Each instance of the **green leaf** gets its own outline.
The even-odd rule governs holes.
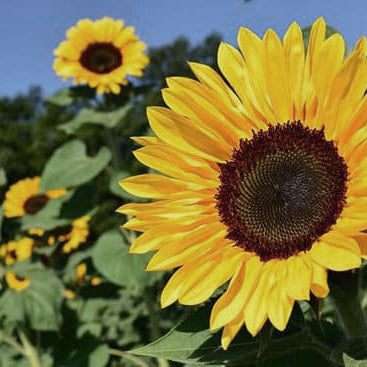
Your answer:
[[[71,89],[61,89],[53,95],[47,98],[47,102],[60,106],[66,106],[70,105],[74,102],[73,93]]]
[[[345,366],[346,367],[367,367],[367,360],[356,360],[350,357],[346,354],[343,354],[343,359]]]
[[[72,104],[78,99],[93,99],[95,96],[95,88],[91,88],[85,84],[80,86],[75,86],[59,90],[58,92],[51,96],[46,99],[46,102],[62,107],[68,106]]]
[[[85,124],[92,124],[99,125],[103,126],[107,128],[111,128],[116,127],[127,114],[130,110],[132,106],[128,104],[114,111],[110,112],[99,112],[89,108],[82,109],[78,115],[68,122],[58,127],[64,131],[68,134],[72,134],[78,129]]]
[[[53,271],[36,268],[26,271],[17,273],[17,275],[30,277],[30,286],[23,291],[19,292],[9,288],[4,292],[0,299],[2,307],[0,311],[9,321],[28,322],[30,327],[35,330],[46,331],[54,331],[58,330],[61,322],[61,306],[63,299],[63,285]]]
[[[284,362],[288,355],[300,361],[305,360],[304,355],[301,360],[297,355],[301,350],[308,351],[306,353],[324,363],[318,365],[328,366],[327,361],[316,353],[320,353],[320,345],[316,350],[315,342],[311,340],[304,322],[302,313],[297,306],[293,311],[291,319],[286,330],[282,333],[275,331],[265,350],[258,356],[260,341],[259,337],[254,338],[243,329],[237,337],[232,341],[231,345],[227,351],[222,350],[220,342],[221,331],[211,333],[208,328],[212,304],[208,304],[195,312],[184,321],[161,338],[146,346],[130,351],[136,355],[163,358],[187,364],[202,364],[206,365],[221,364],[232,366],[261,366],[268,361],[273,361],[266,366],[275,366],[275,362],[280,359]],[[302,364],[289,364],[289,366],[300,365],[306,365]]]
[[[117,285],[136,288],[140,289],[153,284],[161,277],[162,273],[156,273],[144,272],[149,259],[150,255],[141,255],[129,254],[128,247],[125,243],[120,233],[116,230],[111,230],[111,231],[104,233],[98,240],[93,249],[92,256],[93,263],[98,271],[109,280]]]
[[[95,157],[88,157],[86,154],[86,146],[81,140],[74,140],[69,142],[68,142],[56,150],[46,165],[41,178],[41,191],[45,191],[53,189],[66,188],[77,186],[85,183],[89,181],[99,174],[105,167],[111,159],[111,153],[107,148],[102,147]]]

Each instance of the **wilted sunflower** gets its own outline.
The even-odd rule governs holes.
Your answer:
[[[117,95],[120,91],[120,85],[127,85],[126,75],[141,77],[142,71],[149,62],[148,58],[143,52],[147,46],[134,34],[134,27],[124,27],[124,22],[121,20],[114,20],[108,17],[94,21],[87,19],[79,20],[76,26],[70,28],[67,32],[67,41],[63,41],[54,52],[56,58],[54,64],[54,69],[57,74],[65,79],[73,77],[76,84],[88,83],[91,88],[97,88],[97,93],[108,93],[111,91]]]
[[[66,189],[60,189],[50,190],[44,193],[40,193],[40,177],[22,179],[11,186],[5,195],[4,208],[4,215],[7,217],[20,217],[26,214],[35,214],[45,206],[49,200],[59,198],[67,194]]]
[[[0,247],[0,257],[3,258],[5,265],[12,265],[16,262],[29,258],[32,254],[33,249],[34,245],[34,240],[27,237],[25,237],[17,241],[10,241]]]
[[[118,211],[134,217],[123,227],[144,233],[131,245],[131,253],[156,252],[146,270],[164,270],[179,267],[166,286],[160,299],[163,308],[177,301],[189,305],[203,303],[219,287],[229,281],[228,288],[216,302],[211,314],[210,327],[216,329],[223,327],[222,346],[226,349],[243,324],[252,335],[256,335],[268,318],[278,330],[284,330],[289,319],[295,300],[308,300],[311,292],[318,298],[328,295],[327,270],[342,271],[359,267],[367,251],[363,229],[367,228],[367,127],[367,98],[364,94],[367,83],[366,39],[361,37],[352,53],[344,61],[345,49],[343,38],[337,33],[325,39],[325,21],[320,18],[313,24],[306,55],[301,30],[297,23],[291,24],[282,41],[273,30],[268,30],[262,40],[246,28],[241,28],[238,35],[240,51],[222,42],[218,52],[218,65],[227,82],[207,65],[189,63],[198,81],[185,78],[169,78],[162,95],[169,108],[149,107],[148,116],[151,127],[157,136],[136,138],[144,147],[134,153],[141,162],[166,175],[146,174],[122,180],[121,187],[135,195],[159,200],[152,203],[127,204]]]
[[[18,276],[13,272],[10,272],[6,273],[5,278],[9,287],[10,288],[18,292],[21,292],[28,288],[30,284],[30,279],[27,277],[22,277]]]

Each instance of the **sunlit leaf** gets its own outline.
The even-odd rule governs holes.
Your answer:
[[[61,305],[63,298],[63,287],[61,282],[53,271],[37,268],[26,271],[17,273],[17,275],[30,277],[30,286],[23,291],[19,292],[9,288],[4,292],[0,299],[1,305],[0,313],[5,314],[9,320],[19,322],[27,322],[32,329],[45,331],[58,330],[61,322]]]
[[[153,273],[145,272],[145,269],[150,257],[149,255],[141,255],[129,254],[128,247],[125,243],[120,233],[116,229],[103,234],[98,240],[93,249],[92,258],[94,264],[97,270],[110,281],[121,286],[132,287],[141,289],[154,283],[161,277],[161,273],[157,272]]]
[[[72,134],[79,128],[85,124],[91,124],[100,125],[108,128],[112,128],[117,126],[130,110],[132,106],[130,105],[126,105],[114,111],[110,112],[101,112],[86,108],[81,110],[77,116],[70,121],[58,127],[68,134]]]
[[[346,367],[367,367],[367,360],[356,360],[350,357],[346,354],[343,355],[343,359],[345,366]]]
[[[86,155],[86,146],[82,141],[76,140],[72,141],[68,142],[56,150],[46,165],[41,178],[41,191],[53,189],[74,187],[86,183],[92,179],[102,171],[111,159],[111,152],[103,146],[93,158]]]

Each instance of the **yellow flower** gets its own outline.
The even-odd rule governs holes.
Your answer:
[[[28,288],[30,284],[30,279],[27,277],[21,277],[17,276],[14,272],[7,272],[5,276],[6,281],[8,284],[9,288],[10,288],[18,292],[21,292]]]
[[[88,223],[91,217],[87,215],[73,221],[71,226],[65,231],[57,237],[59,242],[63,243],[63,252],[68,253],[78,248],[81,244],[85,242],[88,236],[89,232],[89,228]]]
[[[76,249],[85,242],[88,236],[89,232],[89,227],[88,223],[91,217],[87,215],[73,221],[70,225],[63,226],[49,232],[42,240],[46,241],[47,245],[52,246],[57,243],[61,244],[63,248],[63,253],[68,253]],[[29,234],[36,237],[43,237],[45,234],[45,230],[38,228],[34,228],[27,231]]]
[[[90,284],[93,286],[99,286],[101,283],[101,279],[98,277],[94,277],[90,280]]]
[[[292,23],[282,41],[273,30],[268,30],[262,39],[246,28],[241,28],[238,35],[240,51],[226,43],[219,45],[218,65],[226,81],[207,65],[189,63],[198,81],[185,78],[169,78],[162,96],[170,109],[155,107],[147,109],[150,124],[157,137],[135,138],[143,147],[135,152],[135,156],[143,163],[165,175],[145,174],[123,180],[120,186],[134,195],[159,200],[152,203],[128,204],[120,208],[119,212],[135,217],[123,226],[128,229],[144,232],[131,246],[131,253],[156,252],[146,269],[151,271],[179,268],[170,279],[161,296],[161,303],[164,308],[176,301],[188,305],[200,304],[210,297],[217,288],[229,281],[229,286],[213,306],[210,324],[212,330],[224,327],[221,344],[225,350],[243,325],[255,336],[268,319],[279,330],[285,329],[295,301],[309,299],[311,291],[316,297],[326,297],[328,293],[327,270],[342,271],[360,267],[362,257],[367,256],[367,240],[363,230],[367,228],[367,98],[364,94],[367,83],[366,37],[361,38],[349,56],[344,60],[345,47],[343,39],[338,33],[325,40],[325,21],[320,17],[313,26],[306,55],[301,30],[297,23]]]
[[[6,265],[13,265],[15,262],[27,259],[32,255],[34,244],[34,240],[27,237],[25,237],[17,241],[9,241],[8,243],[4,244],[0,247],[0,256],[3,258]]]
[[[83,284],[85,280],[85,277],[87,273],[87,267],[86,263],[81,263],[76,267],[75,272],[76,282],[79,284]]]
[[[27,178],[19,181],[12,185],[6,193],[5,195],[4,208],[4,215],[7,217],[20,217],[26,214],[35,214],[45,206],[50,199],[56,199],[66,195],[67,191],[63,189],[50,190],[44,193],[39,193],[40,185],[40,177],[35,177],[33,178]]]
[[[91,88],[97,88],[97,93],[108,93],[111,91],[117,95],[120,91],[120,85],[127,85],[126,77],[129,75],[139,77],[142,75],[142,70],[146,67],[149,62],[148,58],[143,52],[147,46],[135,35],[134,27],[124,27],[124,22],[121,20],[114,20],[108,17],[103,18],[95,21],[88,19],[80,19],[76,25],[67,31],[67,40],[62,42],[54,52],[56,58],[54,64],[54,69],[57,74],[65,79],[73,77],[76,84],[88,83]]]
[[[65,289],[64,294],[65,298],[69,299],[73,299],[75,298],[75,294],[72,290],[68,289]]]

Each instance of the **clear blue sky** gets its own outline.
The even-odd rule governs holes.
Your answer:
[[[239,26],[247,26],[257,33],[262,35],[266,28],[270,27],[282,34],[294,19],[304,26],[310,25],[319,15],[325,16],[327,22],[339,30],[344,36],[350,48],[360,35],[367,33],[367,0],[253,0],[249,3],[245,3],[241,0],[56,0],[16,0],[8,1],[2,0],[0,11],[0,95],[11,95],[26,91],[29,85],[39,84],[49,94],[64,86],[63,82],[54,75],[52,68],[53,57],[52,52],[59,42],[64,39],[65,31],[79,19],[85,17],[95,19],[105,16],[124,19],[127,24],[134,25],[139,36],[150,46],[158,46],[169,42],[180,35],[185,35],[193,42],[201,41],[209,32],[216,31],[223,35],[224,40],[234,44]]]

